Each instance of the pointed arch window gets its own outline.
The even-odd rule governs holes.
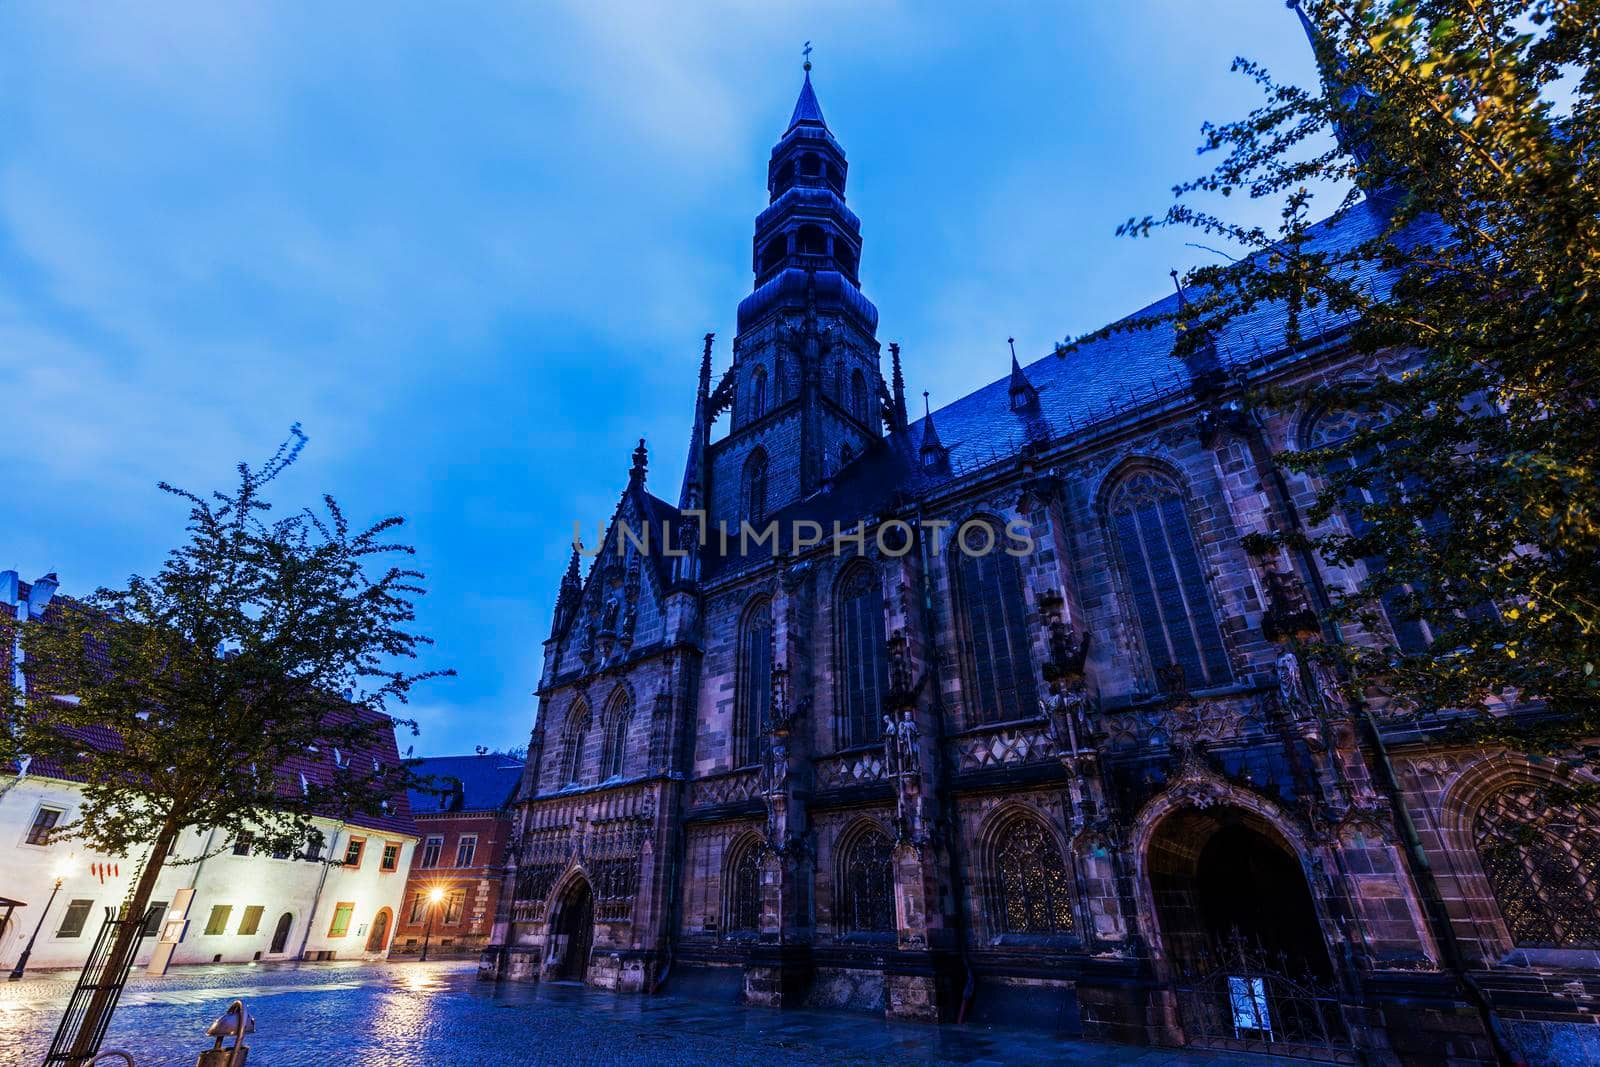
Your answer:
[[[1025,617],[1026,610],[1018,561],[1003,549],[1007,543],[996,523],[989,522],[991,550],[972,555],[960,549],[960,537],[950,550],[955,564],[962,628],[964,699],[967,725],[1027,718],[1038,713]],[[974,532],[963,542],[976,549],[986,540]]]
[[[760,928],[761,902],[760,885],[760,847],[758,839],[753,835],[748,834],[736,841],[730,852],[725,866],[723,891],[724,933],[733,935],[758,933]]]
[[[842,849],[839,878],[838,926],[845,933],[889,933],[895,929],[892,844],[886,834],[876,828],[869,828],[851,838]]]
[[[579,702],[569,711],[566,723],[562,761],[562,780],[564,784],[571,785],[579,784],[581,780],[584,751],[590,726],[590,714],[586,704]]]
[[[762,736],[770,724],[773,655],[772,650],[773,631],[770,600],[761,599],[747,611],[740,633],[738,683],[735,732],[735,758],[739,766],[748,766],[760,762]]]
[[[885,697],[888,685],[883,595],[878,575],[870,564],[858,563],[847,571],[839,585],[836,609],[838,624],[838,676],[840,680],[841,711],[837,741],[842,747],[881,740]]]
[[[758,366],[753,373],[752,382],[752,397],[749,418],[753,420],[761,418],[767,412],[768,386],[767,372],[764,367]]]
[[[1500,791],[1488,799],[1476,817],[1474,825],[1475,848],[1513,943],[1519,947],[1600,948],[1600,821],[1591,807],[1569,801],[1558,803],[1546,791],[1528,784]]]
[[[768,459],[764,449],[756,448],[745,462],[742,491],[744,514],[752,524],[761,522],[767,512]]]
[[[858,421],[865,423],[867,419],[867,390],[865,377],[858,368],[851,374],[851,391],[850,402],[852,415]]]
[[[627,733],[631,716],[631,705],[625,692],[619,690],[609,701],[604,719],[604,746],[602,752],[600,776],[601,780],[620,776],[623,772]]]
[[[1192,688],[1218,687],[1231,681],[1231,672],[1180,487],[1153,471],[1139,471],[1121,482],[1109,500],[1110,525],[1121,556],[1145,649],[1157,677],[1175,664],[1182,667],[1186,685]]]
[[[1067,868],[1054,838],[1036,817],[1018,814],[999,827],[991,840],[987,858],[986,904],[993,933],[1044,935],[1070,933],[1074,926]]]
[[[1432,641],[1425,621],[1410,617],[1404,606],[1405,589],[1393,589],[1380,596],[1380,606],[1399,649],[1408,654],[1424,652]],[[1374,424],[1381,417],[1371,412],[1329,411],[1315,417],[1306,436],[1309,448],[1325,447],[1346,441],[1363,428]],[[1372,479],[1363,487],[1347,487],[1344,492],[1342,513],[1352,534],[1359,537],[1372,529],[1364,514],[1369,507],[1385,505],[1397,492],[1394,484]],[[1330,457],[1322,468],[1329,473],[1377,466],[1382,447],[1371,443],[1349,455]],[[1382,570],[1386,564],[1380,555],[1362,558],[1362,562],[1370,574]]]

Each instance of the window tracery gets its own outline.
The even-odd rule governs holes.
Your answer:
[[[884,697],[887,691],[887,660],[882,589],[876,572],[868,565],[857,564],[847,572],[840,584],[837,604],[840,694],[842,707],[837,741],[842,746],[864,744],[881,740]]]
[[[1528,784],[1500,791],[1488,799],[1474,820],[1474,839],[1480,862],[1514,944],[1529,947],[1600,947],[1600,821],[1588,806],[1559,802],[1546,790]]]
[[[991,523],[991,551],[969,556],[957,546],[952,548],[961,608],[965,682],[964,700],[968,725],[1026,718],[1038,714],[1026,621],[1026,607],[1022,594],[1022,582],[1017,560],[1004,550],[1005,541]],[[984,544],[984,539],[972,534],[969,544]]]
[[[1035,818],[1019,814],[1002,826],[994,837],[990,854],[990,879],[988,907],[992,929],[997,933],[1048,935],[1071,932],[1074,926],[1069,885],[1070,879],[1060,851],[1051,835]]]
[[[1116,488],[1108,502],[1109,521],[1124,564],[1136,617],[1151,666],[1158,678],[1175,666],[1182,667],[1187,685],[1197,689],[1229,683],[1232,675],[1217,620],[1207,588],[1199,551],[1179,486],[1152,471],[1144,470],[1130,475]]]
[[[889,932],[895,929],[892,852],[893,846],[886,834],[875,828],[860,832],[848,843],[841,864],[839,922],[841,929],[847,932]]]

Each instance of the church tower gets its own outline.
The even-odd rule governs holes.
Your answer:
[[[736,529],[743,520],[759,527],[769,515],[812,494],[883,434],[886,389],[879,368],[878,311],[859,289],[860,223],[844,202],[848,168],[845,153],[828,128],[810,80],[810,62],[788,127],[772,151],[768,174],[769,206],[756,218],[753,245],[754,291],[739,305],[732,366],[717,391],[711,407],[731,410],[728,435],[708,448],[710,518]]]

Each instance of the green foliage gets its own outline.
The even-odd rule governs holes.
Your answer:
[[[1131,220],[1120,229],[1136,237],[1164,227],[1189,227],[1240,250],[1237,258],[1190,272],[1191,304],[1179,314],[1177,356],[1190,355],[1232,319],[1273,302],[1288,312],[1278,351],[1329,341],[1330,322],[1347,350],[1388,369],[1361,379],[1257,391],[1256,400],[1282,410],[1362,413],[1352,437],[1278,455],[1288,469],[1317,473],[1325,487],[1310,514],[1315,549],[1335,564],[1382,558],[1355,591],[1336,596],[1335,613],[1344,623],[1371,622],[1383,645],[1357,640],[1336,651],[1362,681],[1380,684],[1406,707],[1489,711],[1513,701],[1540,703],[1580,730],[1594,730],[1600,686],[1600,134],[1600,4],[1593,0],[1303,0],[1318,42],[1324,85],[1314,90],[1279,83],[1260,65],[1241,59],[1234,66],[1260,85],[1266,100],[1244,120],[1205,127],[1203,152],[1219,157],[1211,172],[1175,187],[1176,202],[1164,215]],[[1338,211],[1375,213],[1374,237],[1347,246],[1321,240],[1312,207],[1347,188]],[[1426,651],[1401,653],[1377,620],[1378,603],[1427,623],[1434,639]],[[1276,232],[1227,221],[1225,199],[1239,193],[1279,206]],[[1363,522],[1327,525],[1329,516],[1354,512]],[[1119,323],[1110,330],[1148,328],[1159,319]]]
[[[290,439],[258,470],[241,463],[235,491],[202,496],[163,484],[161,488],[189,505],[187,537],[152,578],[132,576],[124,588],[99,590],[81,601],[58,597],[42,620],[21,624],[20,643],[29,677],[24,693],[0,692],[0,757],[50,761],[86,782],[80,815],[56,832],[115,856],[152,849],[151,865],[160,868],[167,843],[183,828],[218,829],[227,840],[246,833],[260,851],[293,853],[306,845],[313,814],[341,819],[377,814],[413,780],[406,765],[369,755],[390,750],[397,720],[387,712],[390,701],[404,702],[412,685],[437,673],[407,673],[392,666],[412,659],[426,639],[411,632],[414,598],[422,594],[421,573],[385,562],[413,551],[391,539],[403,520],[393,517],[356,531],[329,496],[321,507],[270,522],[261,491],[295,460],[305,439],[296,426]],[[316,764],[303,785],[295,760]]]

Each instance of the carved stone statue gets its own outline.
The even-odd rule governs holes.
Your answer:
[[[1313,659],[1308,664],[1312,679],[1314,692],[1321,701],[1325,711],[1332,715],[1342,715],[1347,711],[1345,698],[1338,678],[1330,666],[1323,662]]]
[[[1078,754],[1080,734],[1087,734],[1089,726],[1086,716],[1088,695],[1086,687],[1080,683],[1049,691],[1040,700],[1040,708],[1047,721],[1050,735],[1060,750]]]
[[[902,718],[895,728],[895,742],[898,754],[899,771],[903,774],[920,774],[920,749],[918,743],[920,732],[911,712],[908,708],[902,712]]]
[[[899,750],[896,720],[892,714],[886,713],[883,717],[883,731],[882,738],[886,771],[891,777],[899,773]]]
[[[602,616],[601,631],[607,633],[615,633],[619,609],[619,602],[615,599],[610,599],[606,603]]]
[[[1292,649],[1285,648],[1276,660],[1276,668],[1279,700],[1284,709],[1299,714],[1309,709],[1309,702],[1300,668],[1299,659]]]

